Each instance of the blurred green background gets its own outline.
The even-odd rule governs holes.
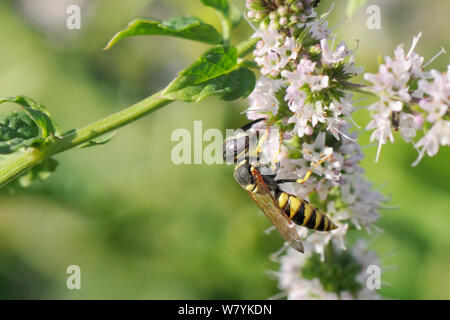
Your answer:
[[[245,117],[239,113],[246,108],[246,100],[227,104],[212,97],[198,104],[175,103],[119,131],[115,139],[105,146],[67,152],[57,157],[61,164],[56,173],[47,181],[25,190],[5,188],[0,191],[0,298],[78,299],[82,298],[265,299],[278,292],[275,281],[267,277],[266,271],[279,267],[267,257],[281,246],[281,239],[275,234],[268,236],[262,232],[269,225],[232,177],[233,168],[223,165],[174,165],[171,161],[171,149],[176,143],[169,140],[174,129],[183,128],[193,131],[193,120],[203,120],[203,128],[235,128],[245,123]],[[140,37],[125,40],[108,52],[100,51],[109,38],[135,17],[148,16],[162,19],[184,14],[196,15],[220,29],[214,10],[201,6],[199,0],[66,1],[36,0],[0,1],[0,96],[27,94],[49,107],[62,128],[69,129],[82,126],[134,103],[164,87],[178,71],[192,62],[207,47],[189,41],[156,37]],[[417,168],[410,167],[418,153],[397,136],[397,144],[383,147],[380,163],[373,163],[377,147],[365,147],[367,176],[400,209],[384,210],[379,225],[385,230],[371,245],[380,255],[385,266],[395,266],[383,275],[384,285],[380,293],[386,297],[400,299],[450,299],[450,274],[449,149],[444,147],[434,159],[425,158]],[[382,30],[367,30],[365,6],[334,31],[353,48],[358,38],[357,63],[372,72],[377,70],[377,56],[392,55],[396,45],[403,42],[408,49],[415,34],[422,30],[423,35],[417,50],[428,60],[443,46],[450,50],[450,32],[448,25],[449,1],[388,0],[367,2],[380,5],[382,12]],[[80,4],[82,8],[82,30],[68,30],[65,25],[66,9],[69,4]],[[66,290],[66,268],[71,264],[80,265],[82,273],[82,290]],[[345,1],[338,2],[331,16],[330,26],[338,24],[345,12]],[[237,31],[234,41],[238,42],[251,34],[251,30],[244,22]],[[434,62],[431,67],[444,70],[449,62],[448,54]],[[368,117],[364,109],[357,114],[356,121],[361,125],[367,125]],[[326,12],[332,1],[322,1],[318,11]],[[362,145],[369,145],[366,132],[360,139]]]

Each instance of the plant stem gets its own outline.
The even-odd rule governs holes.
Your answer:
[[[236,47],[238,51],[238,56],[241,58],[245,57],[247,55],[255,49],[256,43],[261,39],[257,38],[249,38],[249,39],[242,42],[236,46]]]
[[[31,148],[19,156],[12,158],[0,167],[0,187],[4,186],[36,165],[57,154],[73,148],[89,141],[97,137],[124,126],[141,118],[167,105],[174,101],[160,97],[160,91],[128,108],[111,115],[80,129],[70,131],[65,134],[59,139],[43,147],[39,150]]]
[[[232,26],[230,21],[229,20],[225,15],[220,12],[218,12],[220,19],[222,27],[222,33],[224,41],[224,44],[227,45],[230,43],[231,37]]]
[[[161,97],[161,92],[159,92],[139,102],[134,105],[109,116],[80,129],[67,132],[61,139],[50,145],[46,151],[50,156],[67,150],[80,145],[102,135],[122,127],[143,117],[167,105],[173,101]]]

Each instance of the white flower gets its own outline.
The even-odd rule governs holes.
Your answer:
[[[403,101],[408,102],[412,99],[409,93],[409,88],[407,85],[410,79],[410,75],[408,73],[404,73],[397,75],[389,71],[389,69],[386,65],[382,64],[379,68],[379,72],[376,74],[365,73],[364,79],[373,83],[373,84],[370,88],[375,92],[383,94],[386,100],[388,99],[390,100],[394,98],[400,99]]]
[[[301,73],[302,74],[310,74],[314,72],[316,67],[316,62],[312,62],[312,61],[308,59],[302,58],[300,61],[299,65],[297,67],[297,71]]]
[[[437,121],[443,117],[448,111],[448,107],[450,102],[450,72],[442,73],[435,70],[431,70],[432,81],[424,80],[419,80],[419,90],[423,96],[424,93],[429,97],[422,99],[419,103],[420,107],[428,113],[427,117],[427,121],[432,123]]]
[[[385,115],[390,113],[381,112],[374,115],[369,123],[366,128],[368,130],[374,130],[370,138],[370,141],[378,140],[379,144],[376,159],[377,162],[380,156],[381,146],[387,142],[388,140],[392,142],[395,141],[391,129],[391,122],[390,117]],[[378,102],[377,106],[385,104],[379,103]]]
[[[263,40],[259,41],[253,55],[256,56],[255,60],[261,68],[261,73],[264,75],[269,75],[275,76],[291,61],[297,59],[297,50],[295,38],[291,37],[288,37],[282,41],[282,37],[274,27],[270,26],[265,32],[257,32],[255,36],[260,36]]]
[[[313,21],[307,24],[309,26],[311,34],[314,38],[318,40],[330,38],[331,32],[328,27],[328,21],[318,20]]]
[[[348,49],[346,43],[342,40],[338,45],[336,51],[332,52],[330,52],[330,48],[328,47],[328,43],[326,39],[322,39],[320,43],[321,44],[322,52],[322,59],[323,63],[327,64],[331,64],[336,63],[343,61],[346,57],[350,55],[351,53]]]
[[[290,108],[295,114],[289,118],[287,123],[294,123],[295,125],[292,134],[297,134],[300,138],[305,134],[308,127],[308,123],[310,123],[312,127],[315,127],[319,122],[324,123],[326,122],[323,109],[322,103],[318,100],[315,105],[309,104],[299,105],[294,102],[290,104]]]
[[[445,146],[450,146],[450,121],[441,120],[436,122],[432,127],[426,134],[415,146],[417,149],[422,148],[416,161],[413,165],[417,165],[423,157],[425,152],[431,157],[437,154],[440,145]]]
[[[349,59],[347,64],[346,64],[344,68],[344,72],[348,74],[353,74],[357,75],[363,73],[364,69],[364,67],[355,67],[354,58],[353,54]]]
[[[413,142],[412,140],[416,135],[416,130],[422,127],[424,118],[430,123],[434,124],[430,130],[425,135],[414,147],[421,148],[418,158],[414,164],[415,165],[421,160],[425,153],[433,157],[438,151],[440,145],[448,145],[448,125],[444,119],[448,112],[448,106],[450,102],[450,65],[446,73],[441,73],[435,70],[428,72],[423,71],[423,58],[413,51],[422,34],[420,34],[414,38],[411,48],[406,55],[402,45],[398,46],[395,52],[395,58],[385,57],[385,63],[380,66],[377,74],[365,74],[364,78],[372,83],[370,89],[379,94],[380,100],[369,107],[369,110],[373,111],[372,118],[366,129],[373,130],[371,141],[378,140],[379,144],[376,159],[378,161],[382,145],[389,141],[393,142],[391,127],[398,128],[403,139],[408,142]],[[423,112],[419,113],[411,108],[411,98],[420,99],[419,105]],[[418,77],[418,89],[410,91],[409,85],[412,80],[416,81]],[[438,55],[445,51],[441,50]]]
[[[266,113],[270,112],[274,115],[278,114],[279,102],[276,96],[276,92],[277,92],[284,86],[284,82],[280,80],[273,80],[262,76],[257,82],[254,90],[249,97],[250,107],[247,111],[248,118],[254,120],[262,117],[267,116]]]
[[[350,211],[351,212],[350,219],[357,229],[361,229],[363,227],[369,232],[371,232],[371,228],[381,215],[378,211],[381,202],[385,202],[386,200],[380,193],[372,190],[372,185],[362,178],[361,174],[342,174],[343,183],[340,189],[343,201]]]
[[[306,27],[309,27],[311,35],[316,39],[318,40],[330,38],[331,32],[328,28],[328,21],[326,21],[326,19],[333,9],[334,8],[334,4],[332,4],[332,5],[327,13],[323,14],[320,19],[313,20],[313,21],[306,24]],[[312,10],[312,14],[307,18],[312,17],[316,18],[317,14],[313,11]],[[300,24],[299,27],[300,27],[304,26]]]
[[[322,282],[325,281],[339,281],[339,279],[322,279],[315,277],[307,279],[303,277],[302,272],[307,262],[312,256],[311,243],[305,243],[305,253],[301,254],[292,248],[288,248],[284,254],[278,257],[280,267],[278,271],[271,274],[278,280],[279,289],[286,293],[289,300],[310,300],[314,299],[323,300],[336,300],[361,299],[365,300],[380,299],[380,297],[375,289],[369,289],[367,286],[367,279],[371,275],[367,273],[367,268],[374,265],[381,267],[381,263],[376,253],[367,249],[367,244],[360,238],[350,250],[351,256],[355,263],[359,265],[361,271],[357,274],[353,280],[360,285],[360,289],[356,292],[352,293],[348,290],[343,290],[339,292],[335,292],[326,290]],[[334,249],[336,255],[344,252],[338,249]],[[325,260],[325,263],[332,263]],[[345,283],[340,284],[345,286]]]
[[[415,116],[411,114],[408,114],[403,112],[400,114],[399,127],[400,133],[403,138],[406,142],[410,142],[416,135],[416,131],[417,127],[416,125]]]
[[[329,77],[326,75],[312,75],[306,77],[306,81],[304,82],[308,83],[309,87],[310,87],[311,91],[319,91],[328,88],[329,84]]]
[[[313,75],[312,73],[315,71],[316,63],[306,59],[302,59],[298,65],[296,70],[292,72],[285,70],[281,72],[281,76],[289,82],[285,99],[293,112],[303,105],[307,96],[302,87],[306,84],[310,87],[311,91],[319,91],[329,87],[329,77],[326,75]]]

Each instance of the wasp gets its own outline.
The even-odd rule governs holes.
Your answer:
[[[305,183],[311,175],[314,169],[329,158],[329,156],[320,160],[312,166],[303,179],[293,180],[275,180],[276,172],[264,173],[264,171],[269,171],[266,166],[255,160],[251,159],[250,155],[255,144],[254,135],[247,132],[253,125],[264,119],[258,119],[246,125],[239,130],[237,134],[225,140],[223,148],[223,157],[229,164],[230,158],[233,163],[237,164],[234,171],[234,178],[249,195],[263,212],[286,241],[299,252],[304,252],[304,248],[296,229],[295,224],[317,231],[330,231],[338,228],[331,220],[331,219],[307,201],[294,195],[282,191],[280,187],[280,183],[292,182]],[[259,140],[257,136],[256,141]]]

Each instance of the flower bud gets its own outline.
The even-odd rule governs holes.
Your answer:
[[[422,115],[420,114],[416,114],[414,117],[414,124],[415,124],[417,128],[421,128],[422,127],[424,123],[424,119]]]
[[[279,24],[282,26],[284,26],[288,23],[288,19],[285,17],[281,17],[279,20]]]
[[[285,6],[280,6],[277,11],[280,16],[286,16],[288,13],[288,8]]]

